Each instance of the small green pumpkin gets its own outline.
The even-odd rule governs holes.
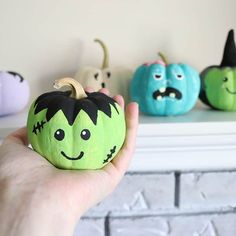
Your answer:
[[[201,87],[200,98],[202,102],[214,109],[222,110],[227,111],[236,111],[236,48],[234,38],[234,31],[230,30],[228,34],[227,40],[225,45],[223,57],[221,64],[218,66],[211,66],[206,68],[201,74]]]
[[[73,91],[55,91],[43,94],[36,99],[31,106],[28,116],[27,126],[29,139],[33,149],[43,156],[56,167],[64,169],[98,169],[103,167],[114,158],[124,142],[126,129],[123,109],[111,98],[102,93],[97,92],[91,93],[85,93],[82,87],[76,80],[70,78],[67,78],[56,81],[54,87],[59,88],[63,86],[70,86]]]

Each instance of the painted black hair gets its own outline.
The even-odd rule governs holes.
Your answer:
[[[74,122],[79,112],[82,110],[86,112],[94,124],[96,125],[97,121],[98,110],[104,112],[107,116],[111,117],[111,105],[115,108],[118,114],[119,114],[116,104],[115,100],[108,96],[104,94],[99,92],[87,93],[87,97],[78,100],[70,97],[71,91],[65,91],[67,92],[59,91],[55,91],[51,92],[45,93],[38,97],[34,105],[35,110],[34,113],[35,115],[41,111],[47,108],[46,117],[47,122],[61,109],[71,126]]]
[[[15,77],[18,76],[20,77],[20,82],[23,82],[24,80],[24,78],[18,73],[10,71],[7,71],[7,72]]]

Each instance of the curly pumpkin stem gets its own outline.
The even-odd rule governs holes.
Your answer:
[[[72,78],[61,78],[63,79],[56,80],[54,83],[54,88],[59,89],[65,86],[69,86],[71,88],[72,92],[71,97],[76,98],[74,99],[79,99],[86,98],[87,96],[83,88],[80,83],[76,80]]]
[[[158,52],[158,54],[162,60],[166,65],[168,65],[168,61],[166,57],[162,52]]]
[[[105,69],[109,67],[109,59],[108,50],[106,46],[102,40],[98,39],[94,39],[94,42],[96,42],[100,44],[103,50],[104,54],[103,62],[102,67],[101,69]]]

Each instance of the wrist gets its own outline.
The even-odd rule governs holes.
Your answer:
[[[45,191],[40,185],[36,188],[31,188],[29,182],[27,186],[23,186],[19,183],[13,186],[12,184],[7,181],[0,180],[0,216],[1,220],[0,227],[1,236],[19,235],[17,236],[26,235],[58,235],[56,236],[65,235],[73,235],[74,228],[78,219],[72,214],[68,215],[68,210],[64,208],[59,200],[61,198],[55,198],[55,196],[50,196],[50,191]]]

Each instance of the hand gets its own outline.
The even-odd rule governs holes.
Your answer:
[[[126,108],[125,114],[126,118],[127,130],[126,138],[122,148],[114,159],[102,169],[98,170],[74,171],[58,169],[50,164],[49,162],[34,151],[28,148],[28,142],[26,128],[22,128],[16,131],[7,137],[0,148],[0,231],[2,236],[17,235],[19,236],[24,235],[72,235],[75,226],[79,218],[90,208],[99,202],[112,192],[123,176],[128,167],[134,150],[138,120],[138,108],[136,103],[130,103]],[[115,100],[124,108],[124,102],[122,96],[116,96]],[[103,88],[102,92],[107,93]]]

